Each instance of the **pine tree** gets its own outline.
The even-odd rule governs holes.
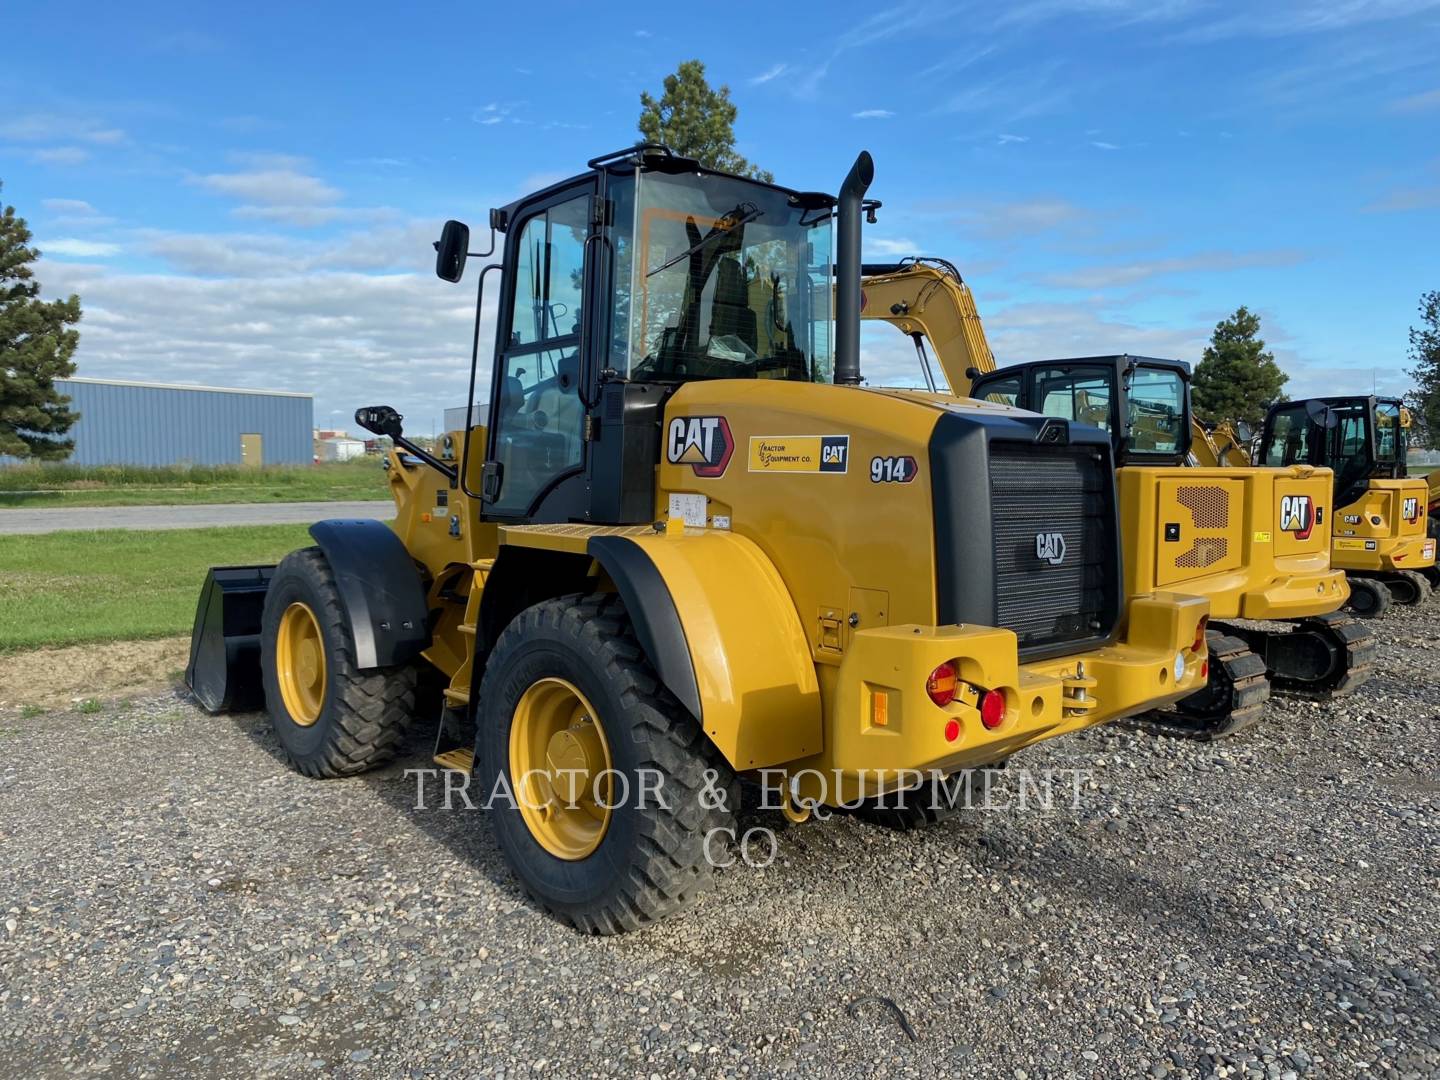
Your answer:
[[[14,207],[5,205],[0,213],[0,455],[54,461],[68,457],[74,446],[73,440],[63,438],[79,416],[68,409],[69,398],[56,391],[53,380],[73,375],[75,366],[71,359],[79,340],[78,331],[68,328],[81,319],[80,297],[47,302],[38,298],[40,287],[29,264],[38,258],[40,252],[29,246],[31,234],[24,219],[16,215]]]
[[[1192,386],[1193,405],[1197,414],[1206,421],[1236,423],[1242,421],[1256,428],[1261,424],[1270,405],[1285,398],[1281,390],[1289,378],[1279,367],[1259,336],[1260,318],[1242,305],[1233,315],[1217,324],[1211,340],[1194,372]]]
[[[1409,357],[1415,366],[1406,371],[1416,382],[1416,388],[1406,395],[1408,405],[1420,430],[1412,436],[1412,443],[1440,447],[1440,291],[1430,291],[1421,296],[1419,307],[1422,323],[1419,328],[1411,327],[1409,331]]]
[[[697,59],[682,62],[676,73],[665,77],[663,94],[658,100],[647,92],[641,92],[642,112],[637,126],[645,141],[667,145],[678,154],[695,160],[706,167],[773,182],[773,174],[755,167],[735,151],[734,123],[739,111],[731,100],[728,85],[714,91],[705,79],[705,65]]]

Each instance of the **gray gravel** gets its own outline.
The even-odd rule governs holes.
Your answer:
[[[207,718],[178,696],[150,698],[94,715],[3,716],[0,765],[0,1060],[9,1072],[43,1075],[293,1075],[720,1076],[1235,1077],[1247,1079],[1440,1076],[1440,899],[1439,606],[1386,619],[1379,675],[1348,707],[1273,701],[1264,725],[1230,743],[1203,745],[1112,726],[1034,749],[1025,765],[1087,770],[1080,807],[973,815],[923,833],[891,834],[849,818],[786,828],[776,815],[749,810],[745,823],[777,829],[781,855],[769,869],[731,868],[699,907],[655,929],[617,939],[584,939],[532,907],[515,888],[479,812],[414,811],[415,785],[401,769],[428,763],[418,740],[406,762],[361,780],[315,782],[284,770],[261,717]],[[913,1042],[886,1005],[867,996],[891,998],[914,1029]]]
[[[359,518],[389,520],[395,516],[394,501],[387,499],[380,501],[365,501],[216,504],[26,509],[0,508],[0,534],[39,534],[61,531],[107,529],[173,529],[223,526],[310,523],[327,518]]]

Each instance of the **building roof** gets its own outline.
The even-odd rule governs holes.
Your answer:
[[[313,398],[314,394],[268,389],[208,386],[204,385],[164,383],[82,377],[70,377],[56,380],[57,383],[77,383],[134,387],[153,389],[178,390],[303,398]]]

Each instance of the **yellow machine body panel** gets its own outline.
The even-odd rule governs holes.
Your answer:
[[[498,525],[480,520],[478,501],[423,464],[392,451],[388,478],[398,509],[394,527],[432,580],[429,605],[440,613],[425,657],[451,679],[445,699],[456,708],[468,703],[481,598],[489,572],[507,546],[581,556],[595,537],[622,537],[638,546],[660,574],[678,613],[699,694],[701,726],[731,764],[739,770],[783,768],[797,797],[837,800],[909,786],[923,770],[950,771],[994,761],[1045,738],[1173,702],[1204,686],[1195,628],[1210,609],[1206,599],[1158,588],[1127,600],[1119,637],[1108,644],[1045,660],[1021,663],[1015,632],[994,626],[937,626],[935,536],[927,447],[935,424],[946,410],[1009,411],[1001,406],[922,391],[861,391],[827,384],[728,380],[688,383],[677,389],[665,408],[654,517],[665,526]],[[928,675],[945,662],[956,662],[963,692],[940,708],[925,694]],[[1005,698],[1004,719],[992,730],[980,722],[981,691],[998,690]],[[484,427],[475,428],[468,486],[477,491]],[[463,434],[454,431],[441,446],[442,457],[462,458]],[[588,572],[597,589],[617,588],[594,559]],[[960,726],[956,739],[945,736],[952,719]],[[448,766],[469,766],[463,750]]]
[[[1117,470],[1126,558],[1126,591],[1131,595],[1160,587],[1204,593],[1216,618],[1291,619],[1336,610],[1349,596],[1343,572],[1330,566],[1329,550],[1331,527],[1329,470],[1294,467],[1287,469],[1188,468],[1129,466]]]
[[[1372,479],[1360,499],[1339,509],[1334,531],[1333,558],[1335,565],[1346,570],[1372,571],[1419,570],[1436,564],[1436,541],[1427,535],[1427,482],[1419,477],[1402,479]]]

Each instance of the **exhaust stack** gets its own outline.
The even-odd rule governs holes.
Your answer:
[[[836,328],[836,347],[834,382],[839,385],[858,385],[861,381],[859,353],[861,288],[861,218],[863,198],[874,177],[873,157],[867,151],[861,151],[840,188],[837,213]]]

